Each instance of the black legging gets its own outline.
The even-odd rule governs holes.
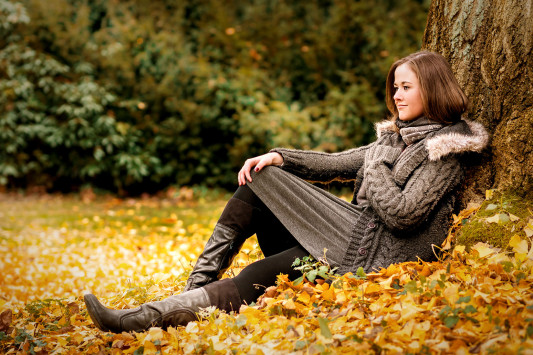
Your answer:
[[[287,274],[292,281],[301,275],[301,272],[293,269],[292,264],[296,258],[302,258],[310,254],[305,250],[267,207],[253,192],[248,186],[245,185],[238,188],[233,197],[252,205],[258,211],[257,216],[252,222],[257,224],[255,230],[260,248],[265,256],[265,258],[249,265],[245,268],[233,279],[239,291],[242,301],[249,304],[256,301],[259,296],[264,293],[265,288],[274,285],[278,274]]]
[[[242,300],[248,304],[256,301],[258,297],[262,295],[267,287],[275,285],[276,281],[277,275],[282,274],[288,274],[289,279],[293,280],[301,276],[301,272],[292,268],[291,266],[296,258],[301,258],[310,255],[303,247],[299,245],[274,255],[266,257],[247,266],[233,279],[237,287]]]

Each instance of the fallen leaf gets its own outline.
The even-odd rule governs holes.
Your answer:
[[[504,223],[509,221],[510,219],[509,215],[508,215],[504,213],[498,213],[500,214],[496,214],[491,217],[489,217],[485,218],[486,221],[490,223]]]
[[[509,216],[510,220],[514,222],[515,221],[517,221],[521,219],[517,216],[510,213],[509,212]]]
[[[528,252],[528,245],[527,241],[520,238],[520,236],[515,234],[511,239],[510,238],[509,244],[513,249],[516,253],[527,254]]]
[[[12,311],[11,309],[7,309],[0,313],[0,331],[7,333],[10,326],[12,322]]]
[[[480,258],[483,258],[494,253],[496,251],[495,250],[491,248],[491,246],[485,243],[479,242],[472,247],[473,250],[477,251]]]

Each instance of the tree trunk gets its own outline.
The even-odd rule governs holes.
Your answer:
[[[482,123],[491,133],[491,144],[478,163],[469,169],[467,180],[467,187],[463,202],[483,193],[487,188],[512,189],[530,196],[532,190],[533,172],[533,55],[533,0],[433,0],[430,8],[423,40],[423,49],[439,52],[448,59],[460,84],[470,100],[470,107],[466,117]]]

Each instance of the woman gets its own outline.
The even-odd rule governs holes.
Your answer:
[[[158,302],[151,302],[131,310],[111,310],[100,304],[94,295],[86,295],[85,300],[89,314],[98,328],[107,331],[142,331],[152,326],[164,327],[182,325],[197,319],[196,314],[200,308],[214,306],[226,311],[238,311],[241,304],[254,302],[266,287],[275,284],[277,274],[286,273],[292,280],[299,276],[291,267],[293,260],[310,254],[317,259],[325,256],[330,265],[338,267],[341,274],[363,268],[367,272],[396,263],[420,259],[428,261],[434,259],[432,245],[439,245],[445,239],[455,201],[455,193],[463,176],[462,161],[464,153],[481,151],[488,144],[488,134],[481,124],[461,119],[469,101],[460,88],[446,60],[437,53],[422,51],[399,60],[392,65],[386,81],[386,102],[392,118],[377,125],[378,140],[366,146],[334,154],[277,148],[264,155],[247,160],[238,174],[239,188],[227,204],[188,280],[185,292]],[[265,258],[249,265],[237,277],[219,281],[246,239],[255,233]],[[317,182],[356,181],[352,204],[344,201],[301,179]]]

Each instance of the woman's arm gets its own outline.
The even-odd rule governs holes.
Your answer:
[[[388,227],[393,230],[408,230],[413,228],[424,220],[430,213],[441,198],[458,184],[462,176],[462,170],[458,161],[453,157],[448,157],[438,161],[425,160],[413,173],[403,188],[394,181],[390,166],[392,162],[386,159],[396,153],[388,154],[382,152],[366,163],[364,179],[367,181],[366,194],[371,206]]]
[[[272,149],[271,152],[279,153],[283,159],[282,168],[308,181],[326,183],[334,181],[347,181],[354,180],[358,171],[362,166],[364,162],[366,150],[375,143],[369,145],[337,153],[329,153],[278,148]]]

